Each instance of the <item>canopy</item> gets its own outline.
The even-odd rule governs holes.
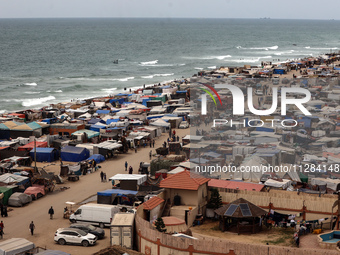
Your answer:
[[[18,147],[18,151],[22,151],[29,150],[33,149],[35,145],[33,144],[36,144],[36,148],[41,147],[47,147],[48,145],[48,143],[46,142],[41,142],[37,141],[35,142],[33,141],[25,145]]]
[[[120,180],[118,181],[125,180],[135,180],[137,181],[137,185],[141,185],[143,183],[147,180],[147,175],[133,174],[117,174],[109,178],[109,180]]]
[[[8,173],[4,173],[6,174],[0,175],[0,183],[4,183],[8,185],[11,184],[15,184],[19,185],[28,182],[29,178],[27,177],[22,176]]]
[[[5,240],[0,243],[0,255],[7,255],[24,254],[25,252],[35,248],[35,244],[23,238],[10,238],[12,239]]]

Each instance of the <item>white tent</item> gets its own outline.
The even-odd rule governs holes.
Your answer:
[[[170,123],[168,123],[165,121],[161,119],[157,119],[157,120],[151,123],[150,124],[150,125],[155,126],[166,127],[170,127]]]
[[[286,189],[291,185],[292,181],[287,179],[283,179],[282,182],[271,179],[269,179],[263,184],[266,186],[278,188]]]

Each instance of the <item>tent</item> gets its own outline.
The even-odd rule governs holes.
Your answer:
[[[39,162],[52,162],[58,159],[58,151],[54,148],[36,148],[36,161]],[[34,161],[34,150],[33,148],[30,152],[30,156]]]
[[[69,146],[66,146],[61,149],[61,159],[64,161],[75,162],[79,162],[84,160],[88,158],[89,156],[89,151],[85,148]]]
[[[91,161],[94,159],[96,162],[96,163],[100,163],[104,161],[105,161],[105,157],[103,155],[99,154],[94,154],[86,160]]]
[[[6,255],[25,254],[29,254],[28,252],[32,251],[35,247],[34,243],[27,240],[23,238],[12,238],[0,242],[0,255]]]
[[[10,197],[8,201],[9,206],[20,207],[33,201],[31,196],[24,193],[16,192],[15,191]]]
[[[2,187],[0,185],[0,193],[3,193],[4,195],[3,200],[3,204],[6,205],[7,205],[9,197],[13,194],[11,193],[13,193],[12,188]]]
[[[6,173],[0,176],[0,183],[2,183],[8,185],[14,184],[17,185],[22,185],[28,182],[30,178],[14,174],[8,173]]]

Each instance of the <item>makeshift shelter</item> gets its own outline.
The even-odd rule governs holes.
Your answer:
[[[33,250],[35,249],[35,244],[23,238],[12,238],[0,242],[0,255],[6,255],[25,254],[33,254]]]
[[[121,204],[132,205],[134,200],[135,195],[139,192],[137,191],[132,190],[114,189],[108,189],[108,190],[97,192],[97,203],[100,204]]]
[[[18,151],[29,151],[33,149],[34,149],[34,147],[38,148],[43,147],[43,148],[48,147],[48,143],[46,142],[40,142],[38,141],[34,142],[35,141],[31,142],[25,145],[18,147]]]
[[[102,162],[105,161],[105,157],[103,155],[99,154],[93,154],[92,156],[87,159],[87,161],[90,161],[95,160],[97,164]]]
[[[16,192],[9,197],[8,201],[8,205],[16,207],[20,207],[33,201],[31,196],[24,193]]]
[[[215,210],[215,213],[219,216],[220,220],[220,228],[223,232],[228,231],[235,232],[239,234],[242,233],[256,233],[261,231],[262,227],[262,223],[260,219],[261,216],[267,214],[267,212],[261,208],[242,198],[236,200]]]
[[[35,149],[37,150],[32,149],[30,152],[30,156],[34,161],[35,157],[34,154],[36,150],[36,162],[52,162],[58,159],[58,151],[54,148],[37,148]]]
[[[4,173],[6,174],[0,175],[0,184],[9,185],[15,184],[16,185],[22,185],[26,184],[29,180],[29,178],[27,177],[22,176],[14,174],[8,173]]]
[[[12,188],[2,187],[0,185],[0,193],[3,193],[4,195],[2,202],[3,205],[7,205],[8,204],[8,200],[10,196],[11,196],[13,192]]]
[[[117,174],[109,178],[110,181],[115,180],[119,180],[120,182],[120,188],[124,190],[134,190],[136,191],[138,186],[144,183],[147,179],[147,175],[133,174]]]
[[[89,151],[85,148],[76,147],[70,146],[66,146],[61,149],[61,159],[64,161],[75,162],[79,162],[84,160],[88,158],[89,156]]]

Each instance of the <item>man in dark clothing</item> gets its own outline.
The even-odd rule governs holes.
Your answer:
[[[126,160],[125,165],[125,171],[127,171],[128,163]]]
[[[50,219],[53,219],[54,211],[53,207],[51,205],[51,207],[48,212],[49,216],[50,214]]]
[[[150,150],[149,155],[150,161],[152,158],[152,150]]]
[[[100,174],[101,180],[102,183],[103,181],[104,174],[102,170]]]
[[[129,174],[132,174],[133,173],[133,169],[131,165],[129,168]]]
[[[34,223],[32,222],[34,221],[32,221],[29,226],[29,227],[31,234],[32,235],[33,235],[35,227]]]
[[[155,140],[152,141],[153,148],[154,148],[155,142]]]

